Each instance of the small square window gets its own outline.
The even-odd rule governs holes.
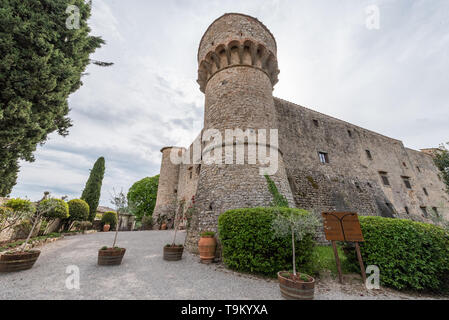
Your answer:
[[[439,217],[439,213],[437,207],[432,207],[432,209],[434,213],[437,217]]]
[[[380,174],[383,184],[386,186],[390,186],[389,180],[387,174],[387,172],[384,172],[382,171],[378,173]]]
[[[324,164],[325,163],[329,163],[329,160],[328,153],[321,152],[317,153],[319,154],[319,158],[320,162]]]
[[[427,208],[425,206],[421,206],[420,208],[424,216],[427,217],[428,213],[427,212]]]
[[[423,188],[423,191],[426,196],[428,196],[428,193],[426,188]]]
[[[319,123],[318,120],[314,119],[313,122],[313,124],[316,126],[314,127],[319,127]]]
[[[365,150],[366,152],[367,158],[370,160],[372,160],[372,155],[370,151],[371,150]]]
[[[412,189],[411,183],[410,182],[410,178],[408,177],[403,176],[402,178],[405,185],[407,189]]]

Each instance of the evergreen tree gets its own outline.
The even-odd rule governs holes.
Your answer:
[[[101,193],[102,181],[104,176],[105,166],[105,161],[104,157],[100,157],[95,163],[90,173],[89,179],[87,181],[84,189],[82,193],[81,199],[87,202],[89,206],[89,215],[88,220],[92,222],[95,218],[96,212],[98,206]]]
[[[90,4],[82,0],[0,0],[0,148],[0,196],[8,196],[16,182],[19,169],[19,160],[34,161],[33,153],[37,145],[45,143],[50,133],[56,131],[63,136],[67,135],[72,122],[67,116],[69,110],[67,100],[68,96],[82,85],[81,77],[90,60],[88,56],[105,43],[101,38],[89,35],[90,29],[87,24],[91,9]],[[79,12],[79,18],[74,17],[79,23],[79,28],[67,28],[66,21],[74,15],[66,12],[69,5],[75,5]]]

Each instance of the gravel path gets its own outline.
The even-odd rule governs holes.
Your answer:
[[[181,261],[169,262],[162,259],[162,247],[172,239],[173,231],[144,231],[140,232],[119,232],[118,245],[127,249],[121,266],[106,267],[97,265],[97,250],[103,246],[112,244],[114,232],[67,237],[41,248],[41,255],[32,269],[20,272],[0,275],[0,300],[9,299],[184,299],[235,299],[240,300],[253,299],[257,300],[274,299],[282,299],[277,281],[258,278],[229,271],[218,264],[206,265],[199,263],[199,257],[185,251]],[[342,286],[330,278],[317,284],[316,299],[414,299],[427,297],[402,294],[392,291],[373,291],[361,290],[361,281],[353,280]],[[66,279],[71,275],[65,272],[69,265],[76,265],[80,271],[80,289],[66,289]],[[183,241],[186,232],[179,232],[178,241]]]

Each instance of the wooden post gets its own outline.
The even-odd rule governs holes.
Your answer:
[[[362,279],[363,277],[363,282],[365,285],[366,281],[366,274],[363,261],[362,258],[359,243],[357,242],[355,242],[356,250],[359,263],[361,269]]]
[[[336,241],[332,241],[332,245],[336,261],[338,271],[339,275],[339,280],[341,284],[343,283],[342,274],[341,268],[340,261],[338,254],[337,246],[336,245]]]

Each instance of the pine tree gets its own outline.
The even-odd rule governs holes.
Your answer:
[[[0,196],[8,196],[16,182],[19,169],[19,160],[34,161],[33,153],[38,144],[44,144],[50,133],[56,131],[63,136],[68,135],[68,129],[71,125],[71,119],[67,117],[69,110],[67,97],[82,85],[81,78],[86,67],[91,62],[88,56],[104,43],[101,38],[89,35],[90,29],[87,23],[91,10],[90,4],[82,0],[0,0],[0,177]],[[79,28],[68,28],[65,21],[70,17],[66,12],[69,5],[75,5],[79,10]]]
[[[101,193],[102,181],[104,176],[105,166],[105,161],[104,157],[100,157],[95,163],[90,173],[89,179],[87,181],[84,189],[82,193],[81,199],[87,202],[89,206],[89,216],[88,220],[93,221],[96,215],[96,211],[98,206]]]

